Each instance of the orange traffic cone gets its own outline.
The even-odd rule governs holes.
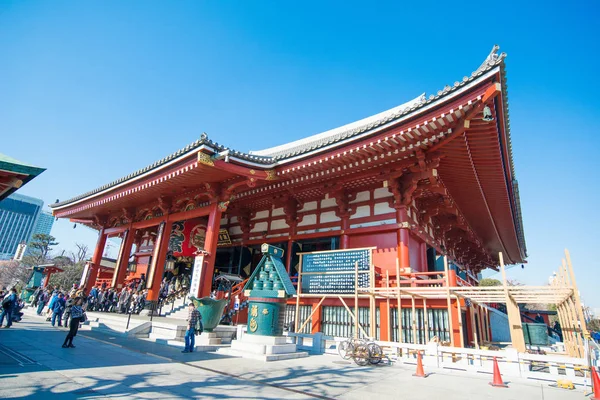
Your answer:
[[[502,377],[500,373],[498,363],[496,357],[494,357],[493,362],[493,381],[489,383],[491,386],[498,387],[503,387],[507,388],[509,386],[503,382]]]
[[[422,357],[420,352],[417,352],[417,366],[416,373],[412,375],[416,377],[421,377],[425,378],[429,375],[427,374],[425,374],[424,371],[422,361]]]
[[[592,400],[600,400],[600,378],[594,367],[592,365],[591,370],[591,377],[592,383],[593,397],[589,398]]]

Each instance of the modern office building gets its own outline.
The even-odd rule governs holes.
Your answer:
[[[14,256],[20,243],[24,242],[29,243],[34,231],[38,225],[43,206],[43,200],[14,193],[0,202],[0,260],[12,259]],[[47,229],[47,220],[45,216],[44,221],[44,229]]]
[[[55,219],[52,214],[46,211],[42,211],[40,214],[37,222],[32,233],[32,237],[36,234],[44,234],[49,235],[51,231]]]

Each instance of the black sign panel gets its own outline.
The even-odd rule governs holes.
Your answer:
[[[355,266],[358,261],[358,281],[359,287],[370,287],[371,249],[354,249],[356,250],[333,251],[309,253],[302,255],[302,273],[301,292],[304,294],[353,294],[355,291]]]

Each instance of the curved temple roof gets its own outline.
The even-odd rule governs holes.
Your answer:
[[[423,94],[410,101],[380,113],[331,130],[289,143],[258,151],[241,152],[222,145],[209,139],[207,134],[203,133],[199,139],[180,150],[142,169],[96,189],[70,199],[50,205],[51,208],[61,207],[97,194],[123,183],[137,178],[170,162],[198,151],[203,148],[216,153],[228,151],[230,160],[242,164],[248,164],[255,168],[273,168],[322,149],[327,146],[343,142],[351,141],[360,135],[402,119],[417,115],[420,111],[472,83],[485,74],[497,67],[503,69],[505,53],[497,53],[499,46],[494,46],[492,50],[481,65],[469,77],[464,76],[462,80],[454,82],[453,86],[447,85],[436,93],[427,97]],[[507,133],[509,148],[511,175],[514,176],[509,128],[507,128]],[[505,84],[503,85],[504,97],[506,102]],[[506,126],[509,127],[507,116]]]

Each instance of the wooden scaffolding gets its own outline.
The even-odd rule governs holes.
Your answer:
[[[416,341],[417,319],[415,310],[418,303],[427,309],[427,300],[445,299],[448,311],[448,320],[451,346],[464,347],[463,338],[463,318],[461,310],[461,300],[471,309],[469,321],[464,321],[472,326],[474,347],[479,348],[481,341],[491,342],[491,337],[484,321],[488,321],[488,309],[482,304],[504,303],[506,307],[512,346],[520,352],[526,351],[521,314],[518,304],[533,303],[552,304],[556,306],[559,320],[562,328],[566,352],[573,357],[584,357],[584,339],[589,336],[586,326],[569,252],[565,249],[565,257],[557,275],[549,286],[510,286],[507,281],[502,252],[498,254],[502,276],[502,286],[481,287],[471,286],[450,286],[448,262],[444,256],[445,283],[435,283],[431,286],[415,286],[396,278],[396,286],[390,285],[389,272],[384,287],[375,285],[375,276],[373,267],[368,273],[371,279],[369,287],[360,287],[358,280],[359,274],[368,272],[358,270],[355,266],[355,296],[311,293],[307,295],[298,290],[297,307],[301,298],[311,297],[320,299],[317,307],[313,307],[311,315],[304,321],[300,322],[296,311],[296,332],[303,328],[326,298],[334,298],[339,299],[355,324],[355,336],[361,335],[375,337],[375,315],[376,299],[384,299],[390,305],[398,306],[397,321],[398,339],[402,339],[402,300],[410,299],[412,313],[411,327],[413,340]],[[369,299],[370,313],[370,332],[365,332],[358,319],[358,299]],[[429,338],[428,318],[424,318],[425,337]],[[459,333],[460,343],[455,343],[454,332],[455,327]],[[353,296],[354,310],[347,303]],[[299,271],[299,288],[303,272]],[[397,265],[397,277],[401,276]],[[453,316],[453,310],[457,317],[455,322]],[[476,325],[480,338],[475,332]],[[480,316],[476,322],[474,315]]]

